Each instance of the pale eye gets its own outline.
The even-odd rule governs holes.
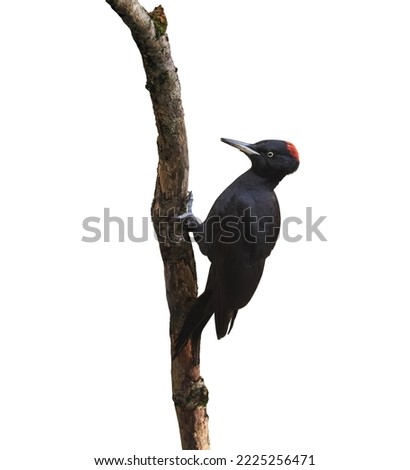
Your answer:
[[[270,159],[271,158],[274,156],[274,153],[272,152],[268,152],[267,155]]]

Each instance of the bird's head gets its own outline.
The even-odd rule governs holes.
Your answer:
[[[247,155],[251,160],[253,170],[261,176],[278,176],[290,174],[296,171],[299,165],[299,155],[297,150],[294,145],[288,142],[280,140],[264,140],[251,145],[247,143],[221,137],[221,141],[235,147]]]

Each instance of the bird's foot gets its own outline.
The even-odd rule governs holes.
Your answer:
[[[192,190],[188,194],[186,207],[186,211],[182,214],[171,218],[170,223],[174,226],[171,230],[173,237],[174,241],[178,242],[187,241],[191,241],[190,239],[189,232],[194,232],[200,229],[201,223],[192,213],[193,197]]]
[[[187,207],[187,213],[192,213],[192,208],[194,199],[193,196],[193,192],[191,191],[188,192]]]
[[[186,208],[186,212],[180,215],[173,218],[172,221],[175,222],[183,223],[185,227],[186,227],[188,231],[194,231],[200,226],[200,222],[194,215],[192,211],[193,201],[193,192],[189,190],[187,203]]]

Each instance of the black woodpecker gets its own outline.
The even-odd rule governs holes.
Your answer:
[[[204,291],[197,299],[189,311],[175,344],[173,358],[177,356],[191,337],[194,361],[199,364],[199,342],[203,328],[214,313],[217,338],[222,338],[231,331],[239,309],[247,305],[256,290],[262,275],[266,259],[270,254],[278,238],[280,227],[280,209],[274,189],[285,176],[296,171],[299,165],[299,155],[294,145],[288,142],[279,140],[264,140],[253,144],[222,138],[222,142],[229,144],[247,155],[251,162],[251,168],[240,176],[222,192],[213,205],[205,221],[201,224],[191,213],[183,214],[182,220],[190,220],[186,227],[193,233],[202,253],[208,257],[211,262],[207,283]]]

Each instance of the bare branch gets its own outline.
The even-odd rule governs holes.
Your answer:
[[[166,33],[167,21],[163,8],[159,6],[149,13],[135,0],[106,0],[129,28],[141,54],[147,79],[146,87],[150,92],[158,133],[157,143],[159,160],[157,180],[152,207],[152,219],[160,244],[160,249],[164,265],[166,292],[170,315],[170,327],[171,347],[173,345],[189,307],[197,296],[196,271],[192,247],[189,241],[183,241],[179,236],[174,236],[172,224],[166,223],[174,216],[184,211],[187,197],[189,164],[187,142],[179,79],[171,55],[168,37]],[[209,449],[207,406],[208,392],[199,371],[199,365],[194,365],[190,341],[186,348],[172,363],[172,378],[173,396],[179,424],[182,445],[183,449]]]

